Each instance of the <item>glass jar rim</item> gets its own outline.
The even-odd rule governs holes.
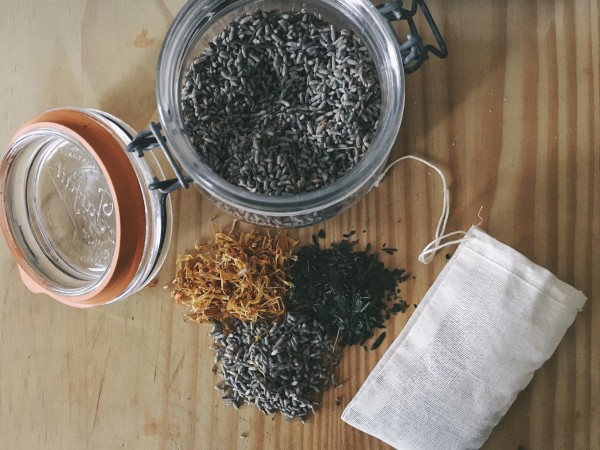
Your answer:
[[[188,70],[183,65],[202,27],[219,19],[221,15],[247,5],[257,3],[257,0],[190,0],[180,11],[168,30],[160,53],[157,74],[157,97],[159,116],[165,135],[179,162],[199,186],[219,201],[242,208],[251,213],[279,216],[309,214],[337,203],[359,190],[381,170],[396,139],[404,109],[404,73],[398,39],[389,23],[368,0],[310,0],[302,3],[306,5],[318,5],[338,12],[344,10],[346,20],[350,22],[350,14],[361,18],[369,33],[369,37],[378,41],[381,45],[370,49],[372,53],[380,52],[385,55],[386,65],[378,64],[378,70],[382,83],[382,108],[378,131],[361,161],[341,179],[313,191],[294,195],[272,196],[250,192],[228,182],[200,160],[189,139],[185,134],[180,102],[180,83],[181,71]]]

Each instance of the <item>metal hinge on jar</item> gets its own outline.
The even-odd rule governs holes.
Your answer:
[[[133,153],[137,153],[138,157],[143,157],[145,152],[153,150],[158,147],[160,147],[173,170],[177,178],[163,180],[156,178],[147,186],[151,190],[156,190],[164,194],[168,194],[181,188],[187,189],[194,180],[190,177],[184,175],[180,166],[173,156],[167,145],[165,137],[162,134],[162,125],[153,122],[149,124],[149,129],[139,133],[135,137],[127,147],[127,151]]]
[[[410,29],[405,42],[401,42],[400,49],[405,73],[409,74],[415,71],[421,66],[423,62],[429,58],[429,52],[440,58],[444,58],[449,54],[443,38],[424,0],[413,0],[411,9],[404,9],[402,0],[390,0],[382,4],[377,6],[378,11],[390,22],[397,21],[406,21]],[[424,45],[423,41],[417,29],[414,18],[418,11],[419,8],[425,17],[433,35],[437,42],[438,47],[431,45]]]

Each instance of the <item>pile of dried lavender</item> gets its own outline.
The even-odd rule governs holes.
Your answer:
[[[244,322],[237,320],[231,323],[226,335],[221,324],[216,323],[212,333],[215,340],[216,361],[220,361],[220,374],[225,383],[217,388],[225,393],[224,399],[237,408],[244,402],[254,404],[265,414],[280,412],[288,418],[305,418],[319,406],[314,396],[333,381],[332,366],[338,363],[337,356],[332,353],[332,343],[319,322],[300,316],[288,314],[283,318],[273,322]]]
[[[217,36],[192,64],[182,89],[181,98],[186,130],[203,161],[226,180],[249,191],[270,195],[295,194],[320,188],[342,177],[355,166],[367,150],[376,130],[381,106],[381,91],[376,69],[368,50],[356,34],[349,30],[336,28],[322,20],[316,14],[258,10],[233,22]]]

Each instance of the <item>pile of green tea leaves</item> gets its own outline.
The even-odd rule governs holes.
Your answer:
[[[404,312],[408,304],[396,297],[398,283],[405,281],[409,277],[403,269],[388,270],[375,253],[370,252],[369,246],[363,251],[355,251],[356,242],[345,239],[327,249],[321,248],[316,238],[314,244],[301,248],[297,255],[297,260],[291,268],[291,279],[293,286],[286,301],[286,308],[291,311],[304,314],[320,322],[331,336],[335,337],[341,346],[363,344],[372,337],[377,328],[384,328],[384,321],[391,313]]]

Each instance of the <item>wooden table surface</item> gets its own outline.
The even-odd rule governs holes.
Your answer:
[[[600,71],[599,2],[594,0],[480,1],[468,0],[428,1],[448,44],[450,55],[445,61],[431,59],[421,70],[406,79],[406,114],[392,155],[416,154],[440,165],[450,179],[452,206],[449,230],[464,230],[478,221],[477,212],[482,205],[483,229],[584,292],[589,300],[551,359],[540,369],[493,432],[485,449],[600,449],[600,306],[600,117]],[[175,195],[175,238],[158,284],[119,304],[88,310],[73,309],[25,290],[5,244],[0,245],[0,449],[241,449],[284,448],[381,449],[387,446],[341,422],[340,414],[415,308],[389,321],[387,339],[377,351],[367,352],[358,347],[345,352],[338,375],[347,384],[324,395],[322,410],[305,424],[267,417],[248,405],[238,412],[223,404],[216,389],[208,327],[183,322],[184,308],[174,305],[162,287],[173,277],[176,254],[211,236],[208,222],[217,210],[194,189]],[[20,124],[42,111],[59,106],[95,107],[116,115],[140,131],[155,117],[155,70],[162,39],[184,0],[64,0],[48,2],[29,0],[0,0],[0,141],[3,147]],[[385,182],[350,210],[322,225],[333,240],[350,230],[366,230],[360,241],[400,248],[395,256],[382,255],[387,265],[406,268],[417,277],[404,285],[402,294],[411,305],[418,303],[446,262],[443,251],[429,267],[416,262],[420,250],[430,239],[441,208],[441,185],[432,172],[416,163],[407,163],[395,168]],[[297,231],[304,243],[319,227]]]

